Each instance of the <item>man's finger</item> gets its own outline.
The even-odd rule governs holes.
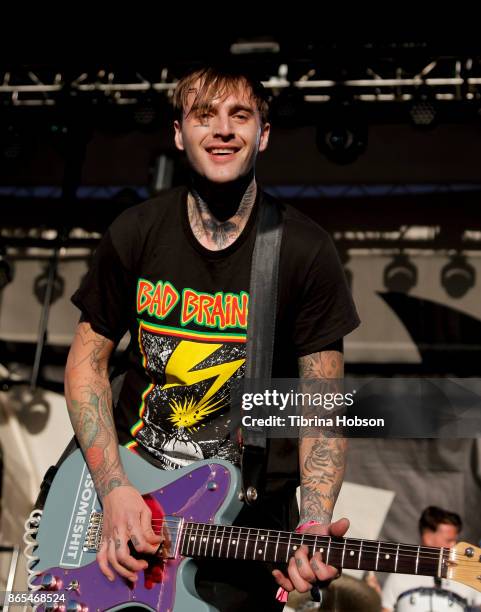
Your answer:
[[[322,561],[321,554],[317,551],[312,557],[310,561],[310,565],[314,573],[317,580],[322,581],[328,581],[337,578],[339,575],[339,571],[335,567],[327,565]]]
[[[136,581],[137,577],[136,572],[145,569],[149,564],[144,560],[137,560],[133,557],[130,554],[127,543],[127,534],[114,528],[114,533],[109,543],[108,550],[108,560],[112,567],[121,575],[130,580]]]
[[[337,521],[331,524],[330,531],[331,535],[341,537],[346,533],[349,528],[350,524],[349,520],[346,518],[342,518]]]
[[[299,593],[303,593],[308,591],[312,588],[312,584],[308,581],[303,579],[299,572],[297,568],[296,561],[294,557],[289,560],[288,569],[288,576],[294,587]]]
[[[295,552],[294,558],[296,565],[297,570],[301,578],[307,582],[312,583],[316,581],[316,576],[309,562],[308,554],[308,550],[307,546],[302,546]]]
[[[162,540],[162,536],[159,532],[160,530],[160,526],[154,530],[152,524],[152,516],[151,512],[147,506],[146,506],[144,511],[141,512],[140,519],[140,527],[145,538],[150,545],[155,546],[153,552],[157,549],[159,544]]]
[[[278,585],[282,587],[288,592],[294,591],[294,587],[291,581],[279,570],[274,570],[273,569],[272,574],[276,581]]]
[[[103,539],[99,550],[96,557],[100,569],[103,574],[111,581],[115,581],[115,574],[112,572],[108,563],[107,556],[108,543],[106,539]]]

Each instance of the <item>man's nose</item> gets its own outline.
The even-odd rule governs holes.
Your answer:
[[[228,115],[220,114],[215,116],[213,120],[213,128],[214,136],[221,137],[225,139],[234,137],[233,123]]]

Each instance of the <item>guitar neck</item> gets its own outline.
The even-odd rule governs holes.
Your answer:
[[[185,523],[180,536],[180,553],[185,556],[256,560],[271,562],[287,562],[301,545],[307,546],[310,554],[320,551],[325,562],[339,568],[367,570],[395,573],[413,574],[446,577],[449,549],[349,538],[335,538],[253,528],[195,523]]]

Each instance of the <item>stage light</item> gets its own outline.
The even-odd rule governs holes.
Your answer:
[[[316,129],[316,143],[319,151],[326,156],[329,160],[339,164],[348,164],[353,162],[366,150],[368,137],[368,126],[359,107],[348,101],[333,101],[323,112]]]
[[[385,268],[383,276],[384,285],[389,291],[394,292],[407,293],[417,284],[418,276],[417,268],[414,265],[405,254],[399,254],[394,256],[393,260]]]
[[[413,125],[418,128],[423,129],[428,129],[434,127],[437,119],[436,100],[434,94],[430,91],[428,87],[420,87],[413,96],[410,107],[409,112]]]
[[[465,256],[460,254],[456,254],[451,259],[441,270],[441,284],[450,297],[458,299],[462,297],[475,285],[476,277],[476,272],[473,266],[468,263]]]
[[[50,304],[52,304],[58,300],[64,293],[65,283],[64,279],[56,273],[50,280],[50,273],[49,266],[46,266],[43,272],[34,279],[34,294],[40,304],[43,304],[45,300],[47,289],[50,282],[52,286],[51,289]]]

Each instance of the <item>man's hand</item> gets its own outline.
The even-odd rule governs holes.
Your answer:
[[[294,556],[289,560],[287,573],[287,577],[279,570],[274,570],[272,573],[277,583],[287,591],[290,592],[296,590],[300,593],[309,592],[317,581],[330,581],[336,578],[340,575],[340,571],[334,567],[324,563],[320,552],[318,551],[309,559],[307,546],[302,546],[296,551]],[[343,518],[331,524],[311,527],[302,532],[303,534],[336,536],[339,537],[343,536],[349,528],[349,519]]]
[[[103,510],[104,514],[102,543],[97,558],[102,573],[112,582],[115,577],[112,567],[119,575],[132,581],[137,580],[137,572],[144,570],[148,567],[148,561],[136,559],[130,554],[128,542],[131,541],[136,551],[147,555],[156,553],[162,541],[168,544],[168,535],[165,529],[161,534],[155,534],[152,525],[152,512],[138,491],[133,486],[120,486],[115,488],[103,498]]]

